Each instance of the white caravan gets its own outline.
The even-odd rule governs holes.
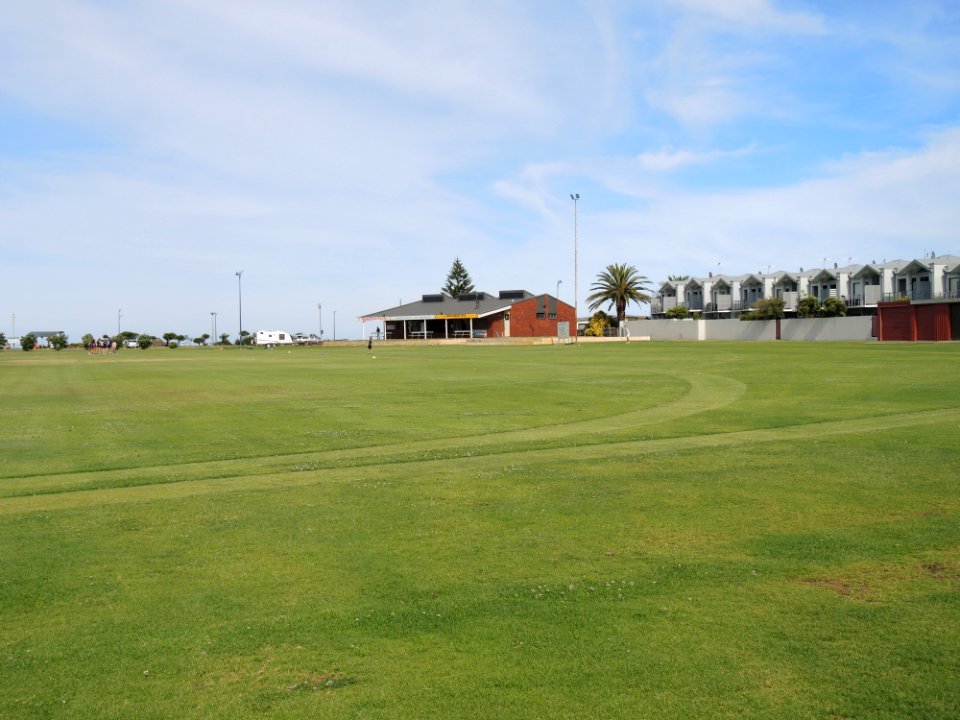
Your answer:
[[[256,331],[255,344],[259,346],[288,345],[296,344],[294,338],[287,332],[280,330]]]

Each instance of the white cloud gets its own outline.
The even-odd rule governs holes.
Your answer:
[[[641,153],[637,158],[638,164],[642,170],[654,172],[669,172],[688,167],[718,162],[727,159],[747,156],[755,152],[755,146],[750,146],[730,151],[715,150],[709,151],[696,151],[683,149],[665,148],[657,151]]]
[[[36,325],[76,324],[75,332],[98,330],[87,317],[114,317],[118,305],[146,331],[178,322],[202,323],[217,309],[229,327],[238,268],[250,287],[249,322],[298,329],[312,327],[317,301],[349,318],[437,288],[458,254],[482,288],[572,289],[572,192],[580,192],[581,284],[609,262],[629,261],[649,275],[710,270],[718,260],[753,271],[769,262],[807,263],[840,246],[846,254],[909,255],[907,243],[948,248],[947,229],[955,227],[956,139],[949,130],[931,137],[923,150],[893,149],[904,137],[835,140],[830,127],[807,123],[797,107],[842,114],[833,98],[810,91],[801,69],[828,26],[821,16],[759,1],[563,4],[384,2],[229,0],[111,3],[83,0],[41,0],[15,4],[0,16],[0,107],[49,122],[57,138],[38,137],[4,157],[11,134],[0,133],[0,253],[18,318],[37,312]],[[927,31],[917,26],[902,74],[949,78],[952,66],[919,49]],[[782,152],[790,169],[773,185],[762,173]],[[953,86],[931,81],[927,94],[949,109]],[[919,103],[913,116],[926,125],[945,121],[924,111],[938,103]],[[876,118],[867,111],[842,118],[848,128]],[[738,191],[725,186],[724,170],[738,172]]]
[[[956,227],[960,226],[960,208],[954,200],[960,190],[960,128],[950,128],[931,136],[925,146],[917,150],[892,149],[884,152],[869,152],[826,165],[821,176],[780,187],[727,191],[685,192],[681,190],[661,192],[645,209],[602,214],[593,220],[602,227],[596,235],[609,239],[603,251],[641,265],[648,262],[653,274],[679,272],[700,275],[715,269],[716,262],[724,261],[724,273],[754,272],[771,264],[778,270],[818,264],[823,256],[844,261],[850,256],[860,263],[883,256],[919,255],[925,247],[956,251]]]
[[[720,20],[742,30],[764,29],[787,33],[818,34],[825,32],[825,23],[820,16],[805,12],[791,12],[778,10],[770,0],[671,0],[674,4],[690,11]]]

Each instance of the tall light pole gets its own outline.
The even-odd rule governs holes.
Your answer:
[[[216,324],[216,318],[218,313],[212,310],[210,313],[212,320],[212,343],[215,344],[218,342]]]
[[[319,339],[322,341],[323,330],[322,325],[322,304],[318,303],[317,307],[318,307],[319,331]]]
[[[122,309],[118,309],[118,334],[117,332],[118,338],[121,332],[121,323],[122,313]]]
[[[335,343],[336,339],[336,315],[337,311],[335,309],[333,312],[333,340]]]
[[[578,201],[580,197],[579,193],[575,193],[570,195],[574,208],[574,299],[575,319],[574,334],[575,342],[578,342],[579,315],[578,310]]]
[[[242,275],[244,271],[242,270],[235,273],[238,278],[238,292],[239,320],[238,345],[242,346],[243,337],[242,336]]]

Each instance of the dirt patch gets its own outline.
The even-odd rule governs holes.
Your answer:
[[[869,601],[868,593],[871,587],[867,583],[853,584],[839,578],[813,578],[802,580],[804,584],[832,591],[838,596],[863,601]]]
[[[356,679],[340,674],[313,673],[285,687],[288,692],[303,691],[315,692],[332,690],[351,685],[356,683]]]

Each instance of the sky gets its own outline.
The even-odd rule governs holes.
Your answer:
[[[0,0],[0,328],[9,336],[33,330],[65,330],[73,341],[88,333],[210,334],[215,311],[218,333],[245,330],[276,329],[360,337],[359,317],[439,291],[455,258],[461,259],[479,291],[524,289],[584,305],[591,283],[609,263],[633,264],[655,291],[668,275],[754,272],[960,253],[960,3],[956,0],[660,0],[506,1],[249,0]]]

